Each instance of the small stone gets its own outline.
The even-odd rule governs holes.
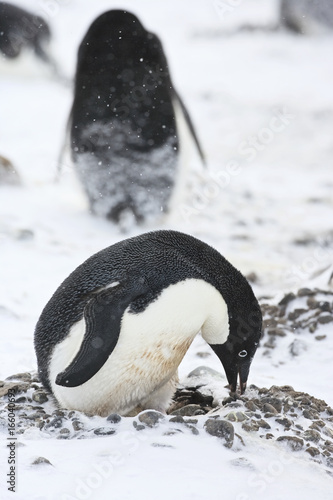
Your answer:
[[[265,437],[267,438],[265,439],[270,439],[274,438],[274,435],[271,433],[267,433]]]
[[[47,458],[43,457],[37,457],[32,463],[32,465],[49,465],[53,466],[53,465]]]
[[[310,333],[314,333],[317,329],[317,322],[314,322],[310,324],[309,327],[309,331]]]
[[[327,324],[333,321],[333,316],[331,315],[320,315],[318,319],[318,323],[323,324]]]
[[[260,428],[271,429],[271,427],[265,420],[261,419],[257,421],[257,424]]]
[[[189,405],[184,406],[172,412],[171,415],[190,416],[199,415],[203,415],[206,413],[200,405],[193,404],[189,404]]]
[[[320,441],[321,437],[321,436],[320,432],[317,431],[312,429],[308,429],[310,430],[305,431],[303,436],[306,441],[309,441],[317,443]]]
[[[259,426],[255,421],[252,421],[248,422],[244,422],[242,425],[242,429],[246,431],[247,432],[256,432],[259,430]]]
[[[286,417],[284,418],[276,418],[275,421],[280,424],[284,426],[284,427],[288,429],[292,426],[293,422],[287,418]]]
[[[192,424],[196,425],[198,423],[198,419],[186,419],[188,420],[184,420],[186,424]]]
[[[312,457],[316,456],[320,454],[320,452],[317,448],[313,447],[309,447],[304,450],[312,456]]]
[[[111,435],[115,433],[116,432],[115,429],[111,429],[107,427],[100,427],[102,428],[97,428],[93,431],[95,435],[102,436]]]
[[[278,305],[283,306],[281,305],[286,305],[290,302],[293,301],[296,297],[296,296],[293,292],[286,294],[281,300]]]
[[[298,290],[297,294],[299,297],[310,296],[314,294],[314,292],[310,289],[305,287]]]
[[[163,436],[168,436],[179,435],[177,434],[182,433],[184,432],[180,429],[171,429],[163,433]]]
[[[138,416],[139,421],[149,427],[154,427],[161,421],[165,419],[165,416],[161,413],[154,410],[146,410],[148,411],[141,412]]]
[[[63,419],[60,417],[54,417],[50,422],[45,425],[45,428],[50,429],[55,428],[53,429],[61,428],[63,424]]]
[[[274,406],[269,403],[264,403],[262,410],[271,414],[277,414],[278,412]]]
[[[34,392],[32,395],[32,399],[36,402],[42,404],[48,401],[48,398],[46,394],[43,390],[36,390],[38,391],[34,391]]]
[[[262,403],[271,405],[278,413],[280,413],[282,409],[282,401],[280,398],[274,397],[265,397],[261,399]]]
[[[181,424],[185,423],[185,422],[184,418],[181,415],[177,415],[169,419],[169,422],[174,423],[183,423]]]
[[[199,430],[193,425],[188,425],[187,423],[186,427],[190,429],[193,435],[199,435]]]
[[[153,442],[155,443],[151,443],[151,446],[161,448],[170,448],[174,449],[175,447],[171,445],[159,443]]]
[[[315,411],[311,410],[305,409],[302,414],[303,414],[304,418],[311,420],[314,420],[318,418],[318,414]]]
[[[245,407],[249,409],[251,411],[256,411],[257,409],[257,407],[253,401],[248,401],[245,403]]]
[[[141,424],[139,424],[135,421],[133,421],[133,425],[136,430],[139,431],[146,429],[146,426]]]
[[[281,436],[277,438],[277,441],[284,442],[290,447],[292,451],[298,451],[302,449],[304,444],[304,443],[303,439],[293,436]]]
[[[119,414],[113,413],[109,415],[106,420],[111,423],[116,424],[120,422],[121,420],[121,416]]]
[[[318,342],[319,341],[326,339],[328,337],[325,335],[316,335],[315,338]]]
[[[80,421],[77,419],[73,419],[72,421],[72,425],[75,432],[76,432],[80,431],[84,429],[84,424]]]
[[[228,421],[224,420],[211,419],[207,419],[204,425],[206,432],[213,436],[219,437],[225,441],[224,446],[228,448],[232,448],[234,437],[234,428],[232,424]]]

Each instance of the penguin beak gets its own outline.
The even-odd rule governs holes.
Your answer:
[[[240,365],[235,369],[228,367],[228,369],[225,368],[226,375],[229,383],[228,387],[231,393],[236,393],[237,389],[237,382],[239,378],[240,393],[242,394],[245,392],[249,373],[250,365],[252,363],[244,363]]]

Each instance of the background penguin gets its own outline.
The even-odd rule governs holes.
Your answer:
[[[176,119],[176,108],[185,118],[200,153],[203,157],[190,117],[172,84],[166,59],[160,41],[157,36],[147,31],[133,14],[120,10],[111,10],[101,15],[94,21],[80,44],[76,71],[74,100],[69,120],[71,151],[76,170],[87,194],[92,212],[118,223],[134,216],[135,222],[142,222],[150,218],[155,219],[168,209],[170,198],[176,181],[179,140]]]
[[[194,237],[174,231],[155,231],[119,242],[95,254],[82,264],[62,283],[44,309],[35,329],[35,347],[41,381],[54,395],[62,407],[105,416],[113,411],[125,415],[137,408],[153,408],[163,411],[168,407],[177,381],[177,368],[194,338],[199,331],[218,356],[224,367],[231,391],[235,392],[239,375],[241,393],[245,390],[251,362],[257,348],[261,333],[262,319],[260,308],[251,288],[242,274],[214,249]]]
[[[281,0],[280,17],[282,26],[301,34],[315,34],[330,31],[333,29],[333,4],[332,0]]]
[[[48,64],[54,73],[59,76],[59,72],[55,61],[49,53],[48,46],[51,39],[51,32],[48,23],[41,17],[16,6],[5,2],[0,2],[0,55],[4,60],[9,62],[15,60],[28,51],[33,51],[37,58],[44,63]]]

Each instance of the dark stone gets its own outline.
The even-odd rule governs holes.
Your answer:
[[[74,431],[78,432],[79,431],[83,430],[84,428],[84,424],[80,421],[77,419],[73,419],[72,422],[72,424]]]
[[[262,398],[261,402],[265,404],[266,403],[270,405],[279,413],[281,412],[282,408],[282,399],[275,397],[268,397],[270,396]]]
[[[56,429],[61,428],[63,424],[63,420],[62,417],[55,417],[48,423],[45,426],[46,429],[52,429],[52,428]]]
[[[199,431],[194,425],[190,425],[186,424],[186,427],[190,429],[193,435],[199,435]]]
[[[185,423],[184,419],[181,415],[177,415],[169,419],[169,422],[176,423]]]
[[[253,421],[248,422],[244,422],[242,425],[242,429],[246,431],[247,432],[256,432],[259,430],[259,426],[256,422],[252,420]]]
[[[100,427],[102,428],[97,428],[93,431],[95,435],[102,436],[111,435],[115,433],[116,432],[115,429],[111,429],[107,427]]]
[[[136,430],[139,431],[146,429],[146,426],[141,424],[139,424],[135,421],[133,421],[133,425]]]
[[[262,411],[267,412],[273,414],[277,414],[278,412],[276,408],[272,405],[271,404],[266,402],[263,406]]]
[[[184,406],[172,412],[171,415],[186,416],[192,416],[202,414],[202,415],[206,413],[200,405],[190,404],[185,406]]]
[[[317,443],[320,441],[321,437],[321,436],[320,432],[317,431],[312,429],[308,429],[310,430],[305,431],[303,436],[306,441],[309,441]]]
[[[42,404],[48,401],[48,398],[46,394],[43,390],[35,390],[33,394],[32,395],[32,399],[36,402]]]
[[[320,454],[320,452],[317,448],[313,447],[309,447],[304,450],[312,456],[312,457],[316,456]]]
[[[306,419],[313,420],[318,418],[318,413],[312,410],[305,409],[303,412],[303,415]]]
[[[27,372],[23,372],[25,373],[20,373],[12,375],[5,379],[10,381],[13,380],[21,380],[25,382],[30,383],[32,378],[31,373]]]
[[[278,305],[283,306],[281,305],[286,305],[290,302],[293,301],[296,297],[296,296],[293,292],[286,294],[281,300]]]
[[[328,337],[325,335],[319,335],[315,336],[315,338],[318,342],[319,341],[326,339]]]
[[[284,331],[280,328],[270,328],[269,330],[268,328],[267,334],[270,335],[274,336],[285,337],[286,335],[285,331]]]
[[[331,315],[320,315],[318,319],[318,323],[323,324],[327,324],[333,321],[333,316]]]
[[[310,296],[314,295],[314,292],[310,289],[305,287],[298,290],[297,294],[299,297]]]
[[[280,424],[284,426],[284,427],[288,429],[292,426],[293,422],[287,418],[285,417],[283,418],[276,418],[275,421]]]
[[[119,414],[113,413],[109,415],[106,420],[111,423],[116,424],[120,422],[121,420],[121,416]]]
[[[257,407],[253,401],[248,401],[245,403],[245,407],[252,411],[256,411],[257,409]]]
[[[257,424],[260,428],[271,429],[271,427],[265,420],[261,419],[257,421]]]
[[[277,438],[277,441],[281,442],[285,442],[290,448],[293,451],[298,451],[302,449],[304,444],[304,440],[295,436],[281,436]]]
[[[219,437],[225,441],[224,446],[228,448],[232,448],[234,437],[234,428],[232,424],[228,421],[224,420],[211,419],[207,419],[204,425],[206,432],[213,436]]]
[[[53,466],[53,465],[47,458],[43,457],[37,457],[32,463],[32,465],[49,465]]]
[[[146,410],[148,411],[141,412],[138,416],[139,421],[149,427],[153,427],[157,425],[160,421],[165,419],[165,417],[162,413],[152,410]]]

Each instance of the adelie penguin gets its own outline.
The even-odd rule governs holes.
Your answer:
[[[53,393],[62,408],[79,410],[91,415],[106,416],[113,412],[125,415],[148,408],[164,411],[168,408],[178,380],[177,369],[183,357],[199,331],[222,362],[232,393],[236,391],[238,376],[241,393],[245,390],[251,363],[261,337],[262,317],[259,305],[249,284],[242,274],[212,247],[193,237],[179,232],[165,230],[148,233],[119,242],[95,254],[76,269],[60,286],[43,310],[35,330],[35,345],[40,379],[46,388]]]
[[[56,63],[49,50],[49,46],[51,38],[51,31],[49,25],[45,19],[26,10],[9,3],[4,2],[0,2],[0,57],[5,63],[13,63],[20,59],[30,51],[35,55],[38,60],[46,64],[51,70],[56,77],[62,78],[60,74]]]
[[[91,212],[109,219],[115,223],[126,226],[133,220],[137,223],[156,220],[168,210],[180,168],[178,164],[180,143],[179,138],[178,122],[184,117],[203,160],[203,155],[190,118],[183,103],[172,84],[168,64],[160,41],[156,35],[147,31],[135,15],[121,10],[111,10],[98,17],[89,28],[79,47],[75,81],[74,99],[69,119],[69,132],[72,159],[89,201]]]

